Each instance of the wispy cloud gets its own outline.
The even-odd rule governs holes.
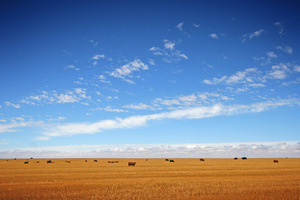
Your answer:
[[[183,30],[183,27],[184,23],[182,22],[180,23],[175,27],[181,31]]]
[[[138,103],[140,104],[135,104],[125,105],[122,107],[129,109],[142,110],[150,108],[152,106],[147,105],[143,103]]]
[[[76,65],[68,65],[63,68],[66,70],[71,70],[78,71],[81,69],[77,67],[74,66]]]
[[[283,23],[281,22],[275,22],[274,25],[278,27],[279,27],[279,32],[277,32],[281,35],[284,35]]]
[[[94,40],[89,40],[89,41],[94,47],[98,46],[98,42],[97,42]]]
[[[199,106],[211,104],[218,102],[225,102],[233,100],[233,98],[221,94],[213,93],[209,93],[206,92],[202,93],[198,93],[186,95],[179,95],[175,97],[171,97],[157,98],[152,101],[148,104],[141,103],[137,104],[132,104],[123,106],[124,108],[140,110],[163,110],[165,109],[170,110],[181,109],[186,108],[192,106]]]
[[[20,130],[17,128],[26,127],[35,127],[43,125],[43,122],[41,121],[34,121],[30,119],[31,120],[25,120],[22,118],[17,118],[13,119],[8,122],[7,121],[3,123],[0,124],[0,133],[3,133],[16,132]]]
[[[116,113],[125,112],[129,112],[126,110],[115,108],[110,107],[112,106],[108,106],[104,108],[97,108],[94,110],[103,110],[109,112],[118,112]]]
[[[68,55],[72,55],[72,53],[64,49],[63,48],[62,52]]]
[[[51,138],[51,137],[64,136],[69,136],[81,134],[93,134],[102,132],[106,130],[119,129],[123,129],[134,128],[142,126],[146,126],[148,122],[161,120],[168,119],[198,119],[214,117],[219,116],[224,116],[257,112],[261,112],[269,109],[274,108],[281,106],[294,105],[300,105],[300,101],[297,99],[282,99],[284,100],[271,101],[256,103],[248,105],[235,105],[227,106],[220,104],[216,104],[212,106],[202,107],[194,107],[185,109],[181,109],[168,112],[163,112],[154,114],[146,115],[141,115],[133,116],[125,118],[119,118],[112,120],[105,120],[92,123],[70,123],[54,125],[44,132],[43,136]]]
[[[295,65],[293,70],[296,72],[300,72],[300,65],[296,65],[296,67]]]
[[[182,59],[189,59],[187,55],[184,54],[180,51],[176,49],[175,48],[176,43],[166,39],[162,41],[164,42],[164,48],[155,47],[151,47],[149,50],[153,53],[153,55],[159,56],[163,56],[163,61],[170,63],[175,62],[177,62],[181,60]]]
[[[239,71],[232,75],[228,77],[229,76],[223,76],[220,78],[213,78],[213,80],[205,80],[203,81],[204,83],[209,85],[224,84],[229,85],[233,84],[250,82],[254,82],[254,79],[261,79],[261,72],[256,68],[248,68],[243,71]]]
[[[153,59],[149,59],[149,64],[154,65],[155,65],[155,61]]]
[[[278,56],[273,52],[267,52],[267,56],[271,58],[277,58]]]
[[[107,79],[105,75],[99,75],[100,82],[107,84],[111,84],[112,83],[108,80]]]
[[[252,38],[257,37],[261,35],[264,31],[265,30],[262,29],[258,30],[252,33],[244,34],[243,37],[242,42],[244,42],[248,39],[254,39]]]
[[[40,92],[42,93],[38,95],[32,95],[21,100],[20,103],[31,105],[53,104],[76,103],[87,103],[85,102],[91,99],[91,97],[86,95],[86,89],[82,88],[76,88],[73,90],[69,90],[65,92],[59,92],[54,90],[50,92],[44,91]]]
[[[135,84],[134,80],[128,79],[133,77],[132,73],[138,71],[143,70],[147,70],[149,69],[147,64],[145,64],[138,59],[134,60],[134,61],[122,66],[123,67],[118,68],[112,72],[109,73],[109,75],[115,77],[115,78],[119,78],[131,84]]]
[[[20,104],[14,104],[10,102],[6,101],[5,104],[6,106],[11,107],[9,106],[16,108],[21,108]]]
[[[260,36],[264,31],[263,29],[256,31],[252,33],[249,35],[249,39],[253,39],[252,38]]]
[[[284,82],[281,84],[284,86],[288,86],[294,84],[299,84],[300,82],[300,77],[296,78],[296,79],[292,81]]]
[[[209,68],[213,68],[213,65],[210,64],[204,61],[202,61],[201,64]]]
[[[285,47],[281,46],[277,46],[276,49],[280,50],[286,53],[291,54],[293,53],[293,51],[292,47],[288,46],[283,46]]]
[[[289,69],[291,68],[290,64],[285,64],[281,63],[281,64],[272,66],[271,69],[264,72],[261,71],[256,68],[248,68],[243,71],[239,71],[234,74],[230,76],[223,76],[220,78],[214,78],[211,80],[203,80],[203,83],[210,85],[225,84],[225,85],[242,84],[247,84],[250,86],[254,84],[258,85],[267,82],[268,79],[277,79],[281,80],[285,79],[291,74],[297,71]]]

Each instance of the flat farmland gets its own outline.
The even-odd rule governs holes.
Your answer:
[[[273,159],[249,159],[245,160],[223,159],[206,159],[202,162],[198,159],[172,159],[176,162],[169,162],[164,159],[123,159],[92,159],[51,159],[54,163],[47,163],[47,159],[29,159],[27,164],[23,164],[27,159],[0,159],[0,199],[75,199],[120,199],[124,200],[129,199],[231,199],[284,199],[289,200],[300,199],[300,159],[280,158],[278,163],[273,163]],[[128,162],[136,162],[136,166],[128,166]],[[108,163],[108,161],[120,161],[117,163]]]

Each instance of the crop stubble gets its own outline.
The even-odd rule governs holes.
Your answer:
[[[66,159],[72,162],[70,163],[65,162],[65,159],[51,159],[55,163],[47,164],[45,159],[30,159],[28,164],[24,164],[25,159],[9,160],[0,159],[0,199],[98,199],[175,199],[285,199],[290,200],[295,199],[300,200],[300,159],[289,159],[283,158],[279,159],[279,163],[273,163],[271,159],[249,159],[245,160],[221,159],[207,159],[201,162],[197,159],[175,159],[174,164],[160,159],[118,159],[96,159],[99,161],[93,163],[94,159]],[[133,161],[137,163],[134,167],[127,165],[128,161]],[[118,160],[120,163],[108,163],[109,160]]]

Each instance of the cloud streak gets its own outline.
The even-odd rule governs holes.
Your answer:
[[[93,134],[102,132],[106,130],[135,128],[137,127],[146,126],[149,122],[153,121],[157,121],[167,119],[198,119],[214,117],[219,116],[227,116],[239,114],[251,113],[256,112],[261,112],[273,108],[281,106],[294,105],[300,105],[299,100],[297,99],[284,99],[286,100],[271,101],[256,103],[249,105],[234,105],[228,106],[220,104],[216,104],[212,106],[202,107],[196,107],[184,109],[180,109],[168,112],[163,112],[154,114],[144,115],[131,116],[126,118],[117,118],[113,120],[104,120],[92,123],[71,123],[59,124],[51,127],[43,133],[43,136],[50,138],[52,137],[65,136],[69,136],[81,134]]]
[[[17,132],[18,128],[27,127],[33,127],[42,126],[43,122],[41,121],[34,121],[30,120],[28,121],[24,121],[24,119],[20,118],[19,118],[15,120],[11,120],[9,123],[1,124],[0,125],[0,133],[1,133]]]
[[[265,30],[262,29],[258,30],[252,33],[244,34],[243,37],[242,42],[244,42],[248,39],[252,39],[261,35],[264,31]]]

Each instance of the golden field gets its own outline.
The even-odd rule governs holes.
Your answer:
[[[106,200],[115,199],[120,199],[124,200],[131,199],[208,199],[212,200],[217,199],[270,199],[283,200],[300,199],[300,159],[293,159],[285,158],[277,159],[280,163],[273,163],[273,159],[249,159],[245,160],[223,159],[205,159],[205,161],[199,161],[199,159],[174,159],[174,163],[168,162],[163,159],[120,159],[98,159],[98,163],[91,159],[51,159],[55,163],[47,164],[46,161],[50,159],[30,159],[28,164],[24,164],[25,159],[10,160],[0,159],[0,198],[5,200],[14,199],[18,200],[25,199],[102,199]],[[129,161],[137,162],[135,166],[128,166]],[[119,163],[108,163],[108,161],[119,161]],[[69,164],[66,160],[71,161]]]

